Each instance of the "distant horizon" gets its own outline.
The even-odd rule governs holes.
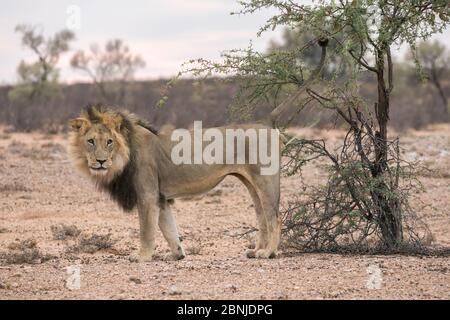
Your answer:
[[[71,50],[61,56],[58,66],[60,70],[60,81],[70,83],[87,80],[86,76],[70,67],[70,59],[76,50],[88,50],[91,44],[96,43],[103,47],[106,41],[117,38],[122,40],[129,46],[131,53],[141,55],[147,65],[136,73],[136,79],[147,79],[170,78],[176,75],[185,61],[198,58],[219,59],[220,51],[237,48],[246,48],[252,38],[254,47],[259,50],[263,50],[268,46],[270,39],[274,38],[280,31],[270,32],[259,38],[255,38],[259,27],[271,16],[270,12],[263,12],[253,15],[244,16],[230,15],[231,11],[237,11],[240,7],[235,1],[225,0],[210,0],[206,2],[199,0],[131,0],[126,3],[117,3],[100,0],[93,2],[85,0],[61,0],[56,3],[51,0],[18,0],[4,5],[0,14],[0,22],[2,26],[0,30],[0,84],[13,84],[17,82],[16,69],[21,60],[31,61],[35,58],[30,50],[22,47],[20,34],[14,32],[16,25],[25,23],[42,26],[44,36],[48,36],[67,27],[71,6],[77,6],[80,11],[80,28],[74,31],[76,38],[70,45]]]
[[[150,82],[156,82],[158,81],[167,82],[173,79],[177,75],[170,76],[164,76],[152,78],[136,78],[125,82],[129,83]],[[94,82],[88,79],[77,79],[73,81],[66,81],[59,79],[58,83],[61,85],[76,85],[80,84],[95,85]],[[193,76],[186,75],[179,78],[178,80],[183,81],[195,81],[199,79]],[[14,86],[18,83],[8,83],[0,81],[0,87]],[[223,78],[224,80],[226,77],[218,75],[217,76],[213,76],[206,78],[212,80]],[[115,82],[113,81],[108,81],[105,83],[111,82]],[[119,79],[115,81],[120,81]]]
[[[80,10],[80,29],[74,30],[76,38],[71,44],[71,50],[61,56],[58,66],[60,70],[59,82],[67,84],[91,82],[88,77],[70,67],[70,59],[77,50],[87,50],[91,44],[96,43],[103,47],[107,40],[118,38],[123,40],[129,47],[132,54],[139,54],[146,61],[146,67],[136,72],[136,81],[151,81],[169,79],[177,75],[183,63],[191,59],[201,58],[219,60],[221,51],[248,47],[250,40],[255,49],[261,51],[266,50],[271,40],[280,41],[282,29],[267,32],[261,37],[255,37],[259,28],[275,10],[267,10],[251,15],[230,15],[230,12],[237,11],[240,7],[236,1],[228,0],[158,0],[147,1],[143,0],[131,0],[126,3],[113,3],[103,0],[92,2],[85,0],[62,0],[57,2],[50,0],[18,0],[4,4],[0,15],[0,22],[3,26],[0,30],[0,85],[13,85],[17,83],[16,69],[21,60],[31,61],[35,59],[31,51],[22,46],[20,34],[13,32],[16,25],[25,23],[42,26],[44,36],[48,36],[67,27],[70,8],[74,6]],[[448,29],[442,34],[435,35],[432,39],[438,39],[450,48],[450,30]],[[403,46],[398,50],[393,50],[393,55],[398,59],[403,59],[407,47]],[[300,2],[307,3],[312,2],[306,0]]]

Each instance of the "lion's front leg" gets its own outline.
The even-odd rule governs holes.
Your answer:
[[[152,195],[148,195],[143,199],[138,200],[138,207],[140,230],[140,249],[138,255],[135,259],[140,262],[151,261],[154,253],[156,244],[155,244],[157,225],[158,227],[159,209],[158,202],[159,198]]]
[[[175,260],[180,260],[185,258],[185,253],[181,243],[179,234],[177,228],[175,218],[167,201],[163,201],[160,205],[159,225],[164,237],[168,243],[171,250],[171,258]]]

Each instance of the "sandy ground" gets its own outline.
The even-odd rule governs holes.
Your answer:
[[[30,264],[0,264],[0,299],[260,299],[450,299],[450,258],[425,256],[308,254],[284,255],[272,260],[257,260],[244,258],[243,254],[250,241],[236,236],[254,226],[256,222],[251,200],[244,187],[235,178],[227,178],[213,191],[203,196],[185,200],[177,200],[173,208],[188,256],[183,261],[171,262],[160,258],[168,252],[167,245],[159,233],[156,261],[145,263],[130,263],[128,257],[139,246],[137,213],[124,214],[103,194],[98,193],[92,185],[73,170],[65,151],[66,141],[63,136],[50,136],[37,133],[32,134],[4,133],[0,135],[0,252],[8,252],[8,244],[32,238],[42,253],[54,256],[50,261],[36,261]],[[402,134],[405,156],[410,159],[421,160],[434,169],[434,173],[420,179],[428,190],[420,199],[428,204],[422,213],[434,235],[434,244],[450,247],[450,126],[441,125],[420,131],[412,131]],[[76,225],[82,232],[79,236],[95,234],[110,234],[114,244],[111,248],[91,254],[67,251],[77,239],[54,240],[50,227],[60,223]],[[337,139],[343,132],[300,130],[302,135]],[[66,288],[71,278],[66,269],[71,266],[78,266],[80,273],[80,287]],[[295,190],[296,178],[282,178],[282,199]],[[374,267],[380,276],[376,286],[367,286],[372,276],[369,272]],[[315,171],[311,170],[307,176],[313,182]]]

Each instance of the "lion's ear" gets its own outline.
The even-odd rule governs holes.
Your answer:
[[[120,132],[122,126],[123,120],[123,119],[122,115],[118,114],[112,114],[111,116],[107,118],[103,121],[105,125],[111,129],[116,130],[114,131]]]
[[[90,124],[88,120],[84,118],[77,118],[69,121],[69,124],[73,131],[75,131],[81,133],[85,132],[89,127]]]

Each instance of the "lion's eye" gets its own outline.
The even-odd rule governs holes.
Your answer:
[[[95,143],[93,139],[90,139],[86,141],[91,145],[95,145]]]
[[[107,145],[109,146],[112,145],[113,141],[112,139],[108,139],[107,141]]]

